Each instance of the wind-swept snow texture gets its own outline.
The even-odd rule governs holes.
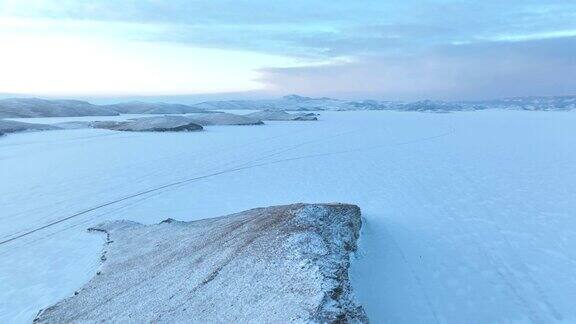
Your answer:
[[[107,233],[107,247],[102,257],[103,267],[91,281],[73,296],[43,311],[35,321],[55,323],[72,322],[168,322],[226,323],[337,322],[368,322],[363,309],[354,302],[348,276],[351,252],[355,251],[361,225],[360,210],[357,206],[341,204],[294,205],[259,208],[228,216],[191,222],[180,222],[169,219],[159,224],[146,226],[128,221],[119,221],[103,224],[90,229]]]
[[[145,224],[156,224],[167,218],[189,221],[225,215],[259,206],[282,205],[296,202],[345,201],[362,207],[363,221],[358,251],[352,259],[350,275],[355,295],[373,323],[576,323],[576,113],[487,110],[442,114],[378,111],[322,112],[321,122],[271,122],[263,127],[209,126],[203,134],[128,132],[88,129],[17,133],[0,139],[0,241],[16,238],[0,246],[0,323],[30,323],[39,311],[73,294],[94,276],[100,266],[101,236],[87,234],[84,229],[106,221],[125,219]],[[89,120],[85,117],[46,119],[47,123]],[[91,120],[122,120],[127,116],[97,117]],[[48,227],[17,239],[18,236],[44,226]]]

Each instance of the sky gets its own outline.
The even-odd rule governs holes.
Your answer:
[[[434,99],[447,100],[476,99],[518,96],[576,94],[576,1],[554,0],[459,1],[439,0],[359,0],[355,1],[327,0],[262,1],[256,0],[98,0],[0,0],[0,93],[69,97],[86,96],[166,96],[207,94],[266,96],[291,94],[357,99],[364,98],[398,100]]]

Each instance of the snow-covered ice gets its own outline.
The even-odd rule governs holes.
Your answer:
[[[0,139],[0,234],[1,242],[70,216],[76,216],[0,246],[0,322],[29,322],[39,310],[70,295],[97,273],[103,237],[86,233],[88,227],[108,220],[127,219],[151,225],[167,218],[192,220],[223,215],[256,207],[298,202],[343,201],[360,205],[365,219],[358,253],[351,270],[356,295],[372,321],[400,323],[572,322],[576,321],[576,113],[488,110],[445,114],[386,112],[323,112],[320,122],[270,122],[260,127],[208,127],[202,133],[131,133],[88,129],[16,134]]]

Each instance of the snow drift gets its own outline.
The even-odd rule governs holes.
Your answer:
[[[168,219],[159,224],[147,226],[129,221],[114,221],[90,229],[103,232],[107,235],[107,246],[102,256],[102,268],[92,280],[72,296],[41,312],[34,322],[99,322],[103,321],[128,322],[289,322],[368,322],[363,308],[355,302],[348,276],[350,253],[355,250],[361,224],[360,210],[357,206],[344,204],[296,204],[254,209],[227,216],[188,222],[181,222]]]

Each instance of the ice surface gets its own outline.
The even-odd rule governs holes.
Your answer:
[[[86,233],[84,229],[107,220],[126,219],[145,224],[155,224],[169,217],[186,221],[229,214],[259,206],[289,204],[294,202],[345,201],[362,207],[364,219],[359,252],[352,265],[351,275],[356,295],[373,323],[413,323],[576,322],[576,113],[567,112],[485,111],[442,114],[410,113],[380,111],[323,112],[319,123],[270,122],[264,127],[211,127],[201,134],[171,133],[135,133],[88,129],[13,134],[0,139],[0,237],[4,240],[98,206],[103,206],[0,246],[0,323],[29,323],[39,311],[70,295],[91,279],[99,269],[102,237]],[[80,118],[57,121],[87,120]]]
[[[107,250],[102,254],[103,266],[96,276],[73,296],[43,311],[36,321],[56,323],[93,321],[182,323],[186,322],[209,323],[243,323],[316,322],[323,323],[341,321],[352,323],[366,322],[366,317],[361,307],[354,302],[348,277],[351,252],[355,250],[361,224],[360,211],[357,206],[340,204],[298,204],[255,209],[224,217],[188,222],[168,220],[156,225],[144,226],[135,222],[119,221],[102,224],[91,230],[107,233]]]

